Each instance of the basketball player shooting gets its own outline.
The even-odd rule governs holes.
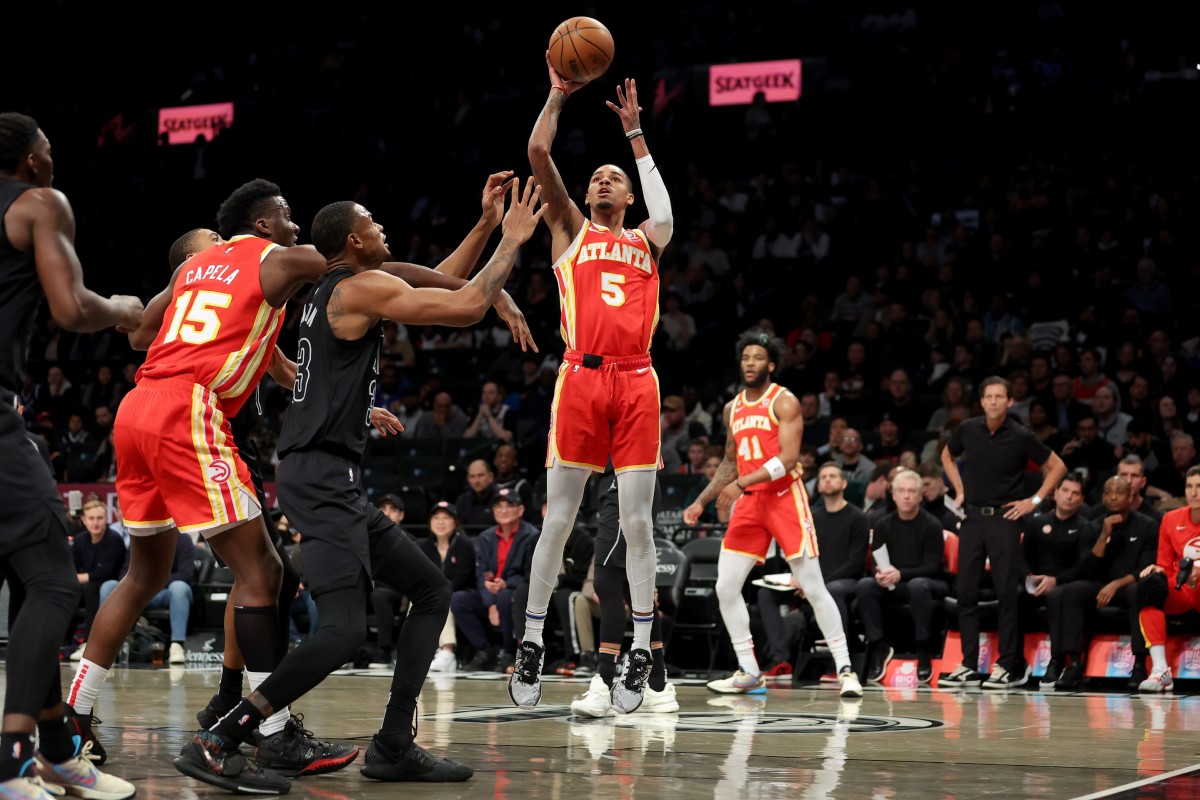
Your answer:
[[[659,278],[657,260],[671,236],[673,223],[669,195],[645,142],[634,79],[617,88],[618,103],[606,102],[619,117],[631,146],[650,218],[635,229],[625,229],[625,214],[635,200],[629,174],[619,166],[605,163],[591,175],[585,200],[590,219],[572,202],[549,152],[566,99],[584,84],[566,80],[553,68],[547,55],[551,91],[528,142],[529,161],[549,207],[544,218],[552,234],[552,253],[560,297],[561,331],[566,347],[556,384],[546,460],[548,511],[533,557],[524,639],[517,650],[509,694],[518,707],[535,707],[541,698],[540,675],[544,659],[543,626],[561,564],[565,541],[572,527],[591,471],[602,472],[611,456],[617,477],[619,513],[628,548],[627,564],[634,630],[628,669],[612,688],[612,706],[627,714],[639,708],[651,666],[650,640],[654,611],[655,550],[653,546],[652,506],[660,457],[659,388],[649,351],[658,318]]]

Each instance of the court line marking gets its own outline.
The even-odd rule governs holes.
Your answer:
[[[1075,798],[1073,800],[1096,800],[1100,798],[1109,797],[1133,789],[1161,782],[1168,779],[1193,772],[1200,771],[1200,763],[1191,766],[1182,768],[1169,772],[1123,785],[1107,790]]]

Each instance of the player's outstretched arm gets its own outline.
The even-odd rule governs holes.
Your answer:
[[[81,265],[74,247],[75,219],[69,201],[63,193],[50,187],[27,190],[10,207],[9,220],[15,220],[19,229],[12,238],[15,245],[26,239],[32,245],[38,277],[47,299],[51,316],[60,327],[71,332],[89,333],[116,326],[125,333],[136,328],[142,323],[143,302],[137,297],[117,295],[105,299],[84,285]]]
[[[521,195],[519,180],[512,185],[512,204],[503,221],[503,237],[491,259],[473,279],[454,291],[438,288],[417,288],[385,272],[370,270],[343,281],[331,296],[329,310],[331,320],[347,315],[356,315],[369,320],[384,318],[408,324],[435,324],[453,326],[466,326],[479,321],[499,296],[514,264],[519,247],[529,239],[547,208],[539,203],[539,193],[531,177]]]
[[[640,113],[642,109],[638,104],[636,81],[628,77],[624,82],[624,86],[618,85],[616,89],[619,104],[606,100],[606,105],[620,117],[626,136],[630,142],[638,169],[643,197],[649,212],[649,218],[638,227],[644,231],[655,250],[654,254],[657,259],[670,240],[673,230],[673,216],[670,198],[660,172],[651,157],[640,122]]]
[[[504,215],[504,196],[512,181],[514,173],[512,170],[504,170],[489,175],[482,192],[482,213],[480,219],[462,242],[435,268],[439,272],[461,278],[467,278],[479,260],[489,237]]]
[[[550,155],[551,146],[557,131],[559,115],[568,96],[583,85],[578,83],[566,80],[551,66],[547,50],[546,60],[551,86],[546,103],[535,124],[529,140],[527,150],[534,175],[542,190],[542,195],[549,206],[546,213],[546,220],[554,238],[554,257],[562,252],[583,226],[584,216],[575,203],[570,200],[565,184]]]

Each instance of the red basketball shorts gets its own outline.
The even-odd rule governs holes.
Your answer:
[[[795,481],[780,491],[765,489],[746,492],[736,502],[723,540],[722,549],[755,558],[760,563],[764,562],[772,539],[776,541],[782,554],[787,559],[818,556],[816,533],[806,492],[801,481]]]
[[[660,400],[658,379],[648,355],[622,359],[604,358],[598,369],[584,366],[579,354],[569,351],[559,370],[552,407],[546,468],[559,464],[604,471],[610,455],[616,472],[635,470],[658,470],[662,467],[660,447]]]
[[[261,514],[248,469],[239,456],[229,426],[216,396],[204,387],[185,380],[142,381],[121,401],[114,425],[114,443],[118,469],[116,488],[125,524],[133,535],[148,535],[176,527],[182,531],[211,536]]]

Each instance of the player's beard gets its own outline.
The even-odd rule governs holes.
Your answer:
[[[757,372],[753,378],[745,378],[745,384],[747,388],[758,389],[763,387],[769,382],[769,373],[764,371],[760,372]]]

